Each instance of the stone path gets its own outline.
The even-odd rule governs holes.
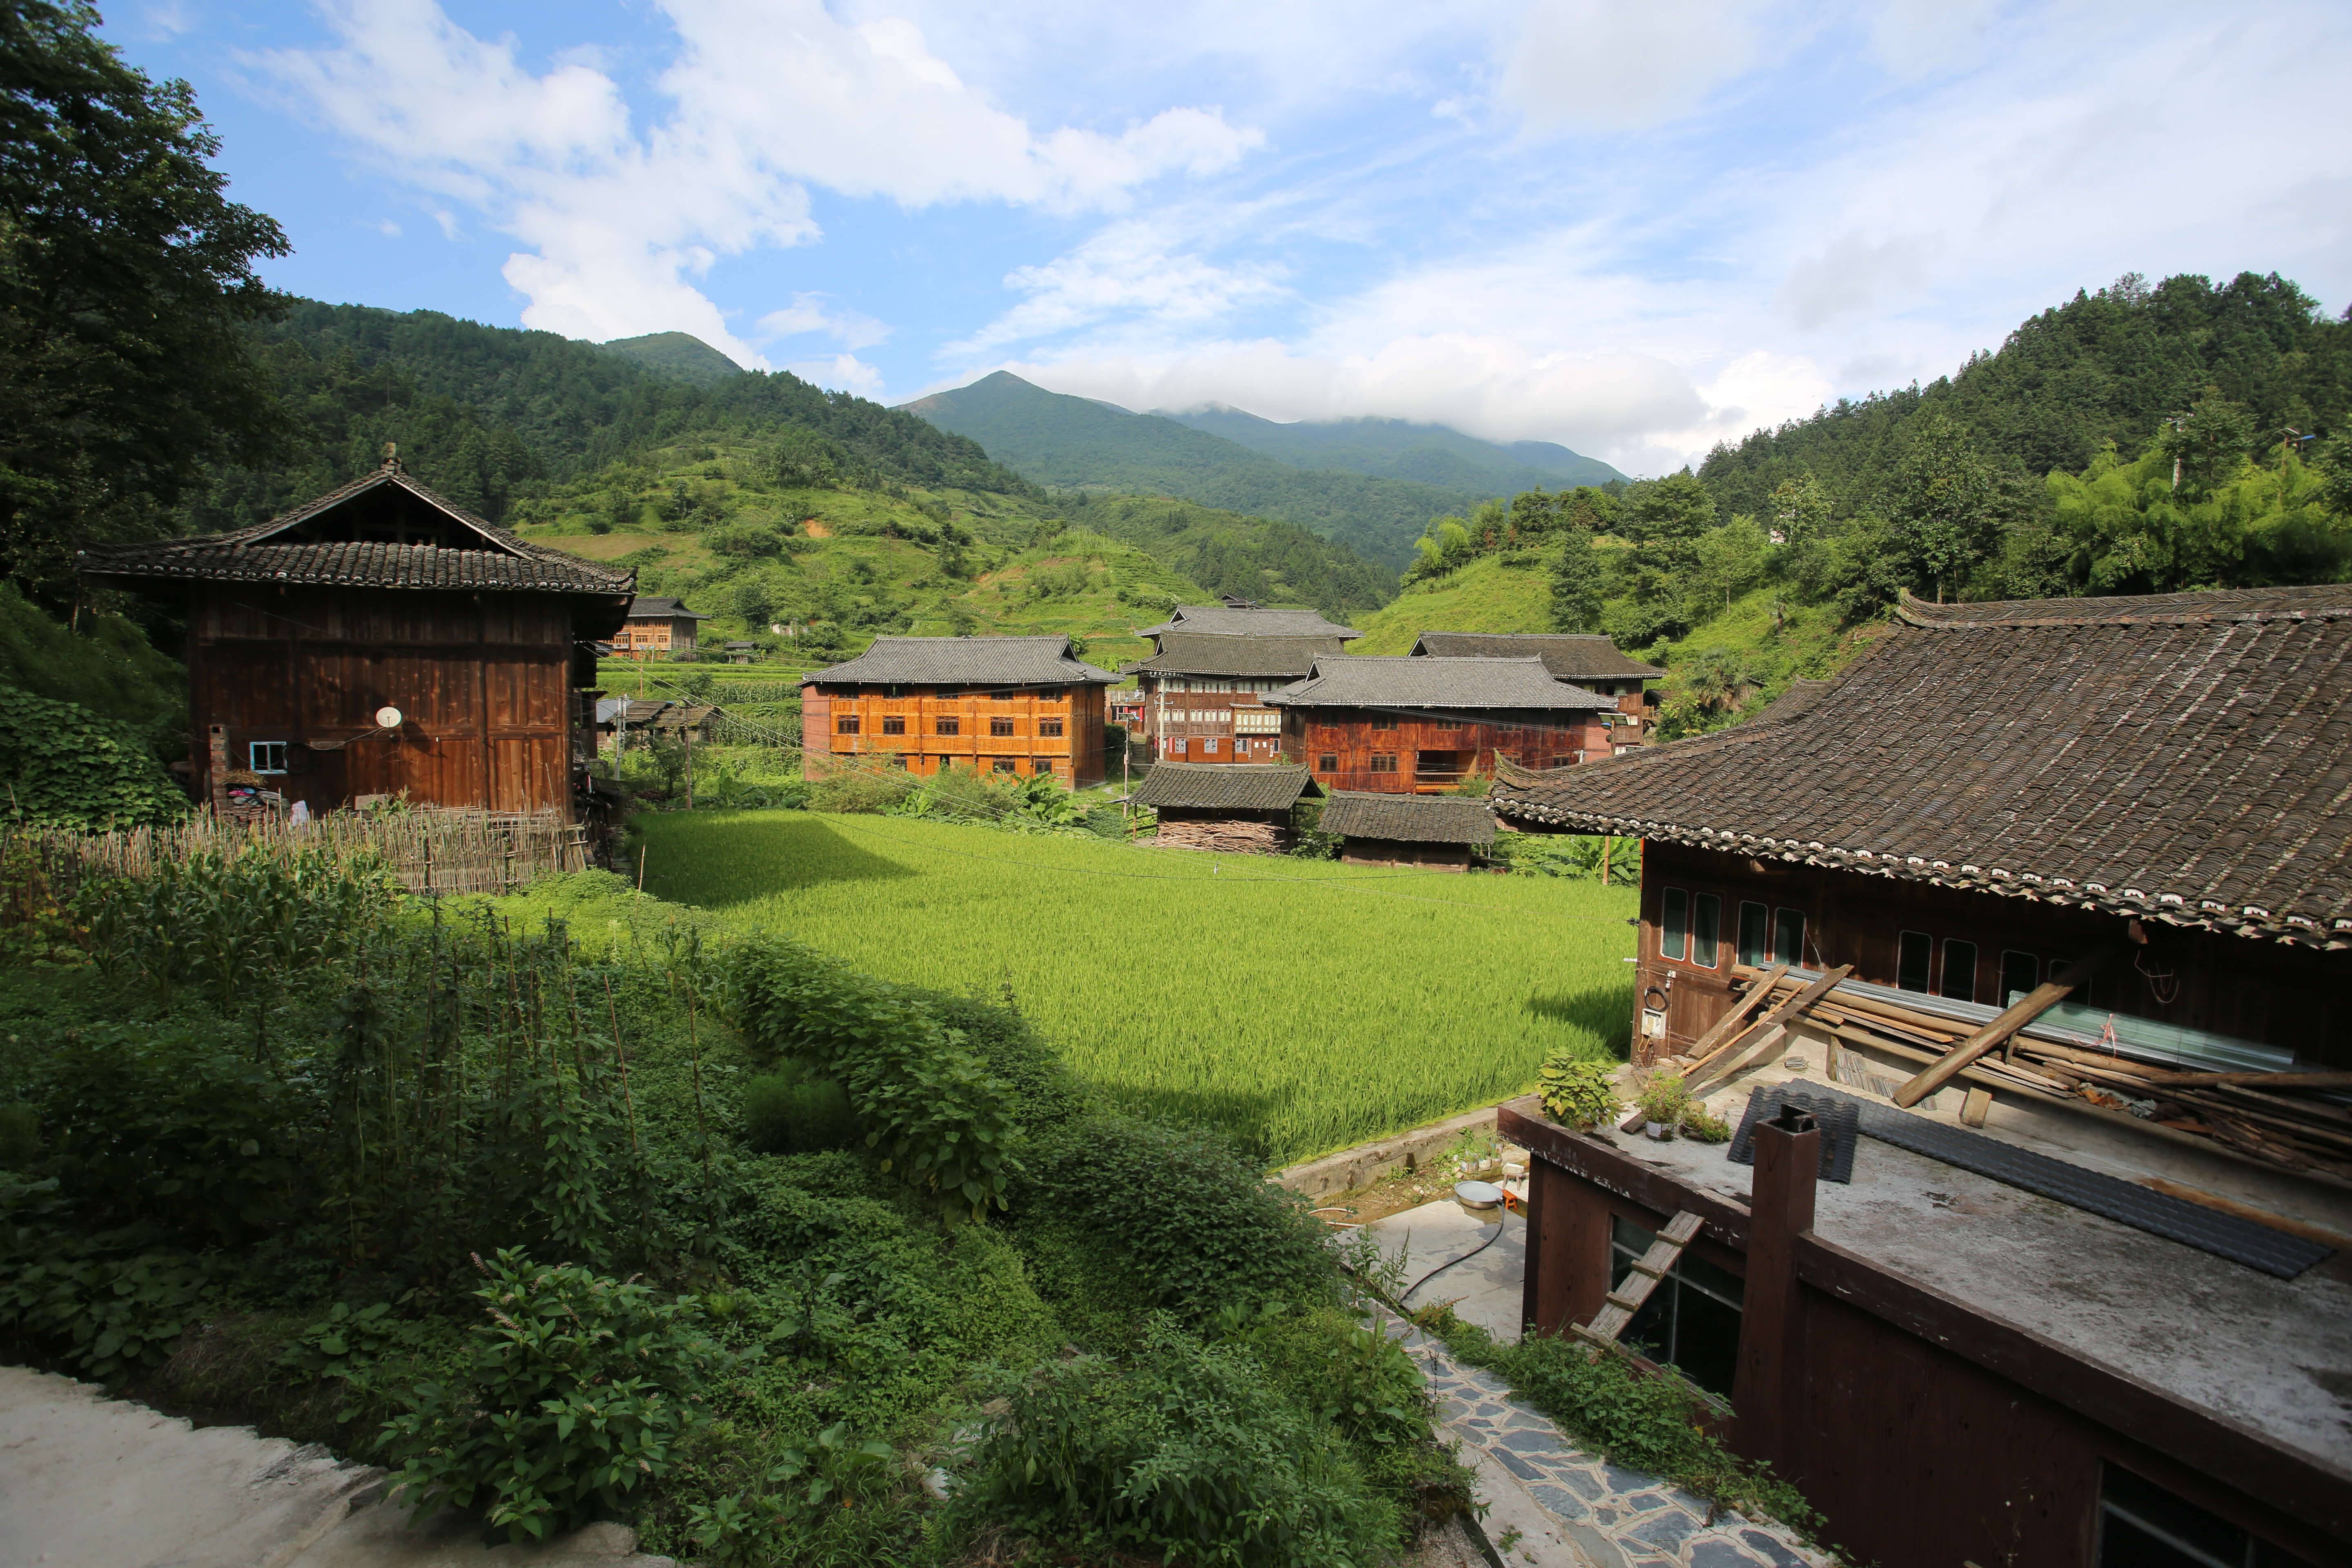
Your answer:
[[[1500,1379],[1454,1361],[1440,1342],[1400,1320],[1389,1319],[1381,1325],[1422,1366],[1435,1398],[1444,1435],[1461,1439],[1463,1461],[1480,1473],[1480,1498],[1489,1504],[1484,1532],[1497,1548],[1514,1529],[1519,1537],[1503,1559],[1510,1568],[1832,1568],[1832,1558],[1805,1545],[1783,1525],[1750,1523],[1652,1475],[1618,1467],[1580,1450],[1549,1419],[1514,1398]]]

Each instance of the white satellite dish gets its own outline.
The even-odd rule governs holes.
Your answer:
[[[387,705],[379,709],[373,716],[378,729],[388,730],[397,729],[403,721],[404,716],[398,708]]]

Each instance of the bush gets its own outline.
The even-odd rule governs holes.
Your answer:
[[[1185,1563],[1247,1564],[1256,1568],[1340,1568],[1385,1561],[1403,1534],[1399,1511],[1371,1490],[1332,1434],[1274,1389],[1255,1360],[1237,1345],[1202,1345],[1163,1321],[1150,1331],[1130,1370],[1088,1356],[1051,1368],[1013,1397],[1007,1415],[991,1428],[976,1457],[975,1474],[957,1497],[957,1511],[966,1525],[996,1524],[1089,1553],[1129,1552]]]
[[[920,787],[912,776],[894,773],[875,773],[845,767],[810,783],[806,805],[813,811],[848,814],[884,814],[902,803]]]
[[[663,1300],[648,1285],[604,1278],[579,1267],[535,1267],[518,1251],[505,1251],[483,1269],[491,1282],[477,1293],[489,1320],[472,1328],[468,1363],[457,1381],[416,1384],[404,1415],[387,1424],[383,1446],[402,1468],[396,1479],[419,1515],[446,1503],[482,1511],[486,1538],[535,1539],[620,1512],[628,1493],[667,1472],[678,1437],[707,1419],[697,1401],[703,1380],[726,1356],[698,1330],[699,1310],[687,1300]]]
[[[745,1143],[759,1152],[782,1154],[815,1152],[846,1145],[857,1137],[856,1121],[847,1095],[838,1083],[789,1072],[764,1076],[751,1080],[744,1088],[742,1104]]]
[[[40,698],[11,688],[0,687],[0,786],[5,786],[5,814],[11,819],[53,823],[87,829],[145,826],[173,821],[189,811],[189,796],[166,774],[138,730],[76,704]]]
[[[1614,1120],[1620,1105],[1612,1065],[1556,1051],[1542,1063],[1538,1080],[1538,1094],[1547,1115],[1565,1126],[1583,1128]]]

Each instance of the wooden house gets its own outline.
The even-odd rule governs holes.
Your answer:
[[[1491,805],[1520,828],[1640,837],[1644,847],[1633,1036],[1637,1066],[1691,1074],[1724,1114],[1796,1104],[1819,1128],[1756,1135],[1754,1183],[1714,1149],[1648,1144],[1641,1159],[1548,1123],[1530,1104],[1506,1109],[1502,1130],[1535,1151],[1525,1321],[1549,1330],[1588,1323],[1677,1214],[1698,1226],[1640,1353],[1679,1364],[1730,1400],[1729,1439],[1797,1485],[1857,1561],[2091,1568],[2092,1563],[2352,1563],[2352,1457],[2342,1384],[2300,1369],[2352,1365],[2340,1258],[2352,1254],[2352,586],[1900,607],[1893,631],[1836,680],[1791,693],[1748,724],[1541,778],[1506,770]],[[1815,1184],[1817,1143],[1860,1130],[1851,1178]]]
[[[641,659],[694,660],[697,650],[697,623],[710,617],[688,610],[681,600],[674,597],[636,597],[630,604],[624,626],[613,640],[615,656]]]
[[[1135,805],[1150,807],[1157,814],[1159,847],[1281,854],[1292,846],[1292,813],[1302,795],[1323,794],[1305,767],[1241,763],[1205,764],[1161,762],[1153,764],[1130,797]]]
[[[1267,695],[1307,676],[1318,658],[1340,655],[1347,642],[1361,635],[1307,609],[1270,609],[1231,599],[1218,605],[1178,606],[1167,621],[1139,633],[1155,638],[1155,653],[1121,671],[1137,678],[1141,695],[1141,726],[1156,759],[1175,762],[1272,763],[1283,757],[1281,714],[1265,704]]]
[[[1415,656],[1517,658],[1538,657],[1555,678],[1601,696],[1613,697],[1623,718],[1615,740],[1618,750],[1647,741],[1654,728],[1656,698],[1647,684],[1664,679],[1665,670],[1622,654],[1606,636],[1573,634],[1490,634],[1424,630],[1410,652]]]
[[[524,542],[436,496],[390,461],[375,472],[263,524],[211,536],[84,547],[77,564],[88,583],[184,603],[194,775],[200,795],[224,805],[229,773],[250,772],[315,815],[366,795],[402,795],[416,805],[572,815],[595,667],[591,645],[616,629],[630,601],[633,575]]]
[[[810,676],[803,688],[804,769],[812,779],[842,765],[886,766],[929,776],[950,765],[1018,776],[1049,774],[1073,789],[1101,783],[1105,744],[1103,689],[1118,678],[1075,658],[1067,637],[878,637],[864,655]]]
[[[1265,701],[1283,713],[1283,750],[1307,763],[1326,787],[1380,793],[1432,793],[1455,788],[1475,773],[1491,777],[1499,763],[1546,770],[1612,755],[1611,719],[1617,702],[1557,680],[1538,658],[1318,656],[1307,678],[1265,695]]]
[[[749,665],[754,662],[758,653],[758,645],[752,641],[737,640],[725,643],[725,651],[729,663],[736,665]]]
[[[1322,814],[1318,830],[1341,838],[1340,859],[1347,864],[1415,867],[1429,869],[1467,871],[1475,853],[1492,845],[1497,833],[1493,816],[1483,799],[1335,791]]]

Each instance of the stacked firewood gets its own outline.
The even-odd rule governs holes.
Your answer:
[[[2352,1089],[2352,1072],[2175,1072],[2123,1057],[2020,1035],[1959,1071],[1960,1080],[2035,1098],[2083,1101],[2183,1133],[2210,1139],[2271,1164],[2352,1179],[2352,1110],[2320,1095]],[[1971,1026],[1836,987],[1797,1015],[1832,1040],[1927,1065],[1973,1033]],[[1794,994],[1802,983],[1784,976],[1774,988],[1776,997]],[[1736,974],[1748,987],[1765,976],[1744,968]]]
[[[1282,854],[1287,850],[1286,834],[1275,824],[1247,820],[1171,821],[1162,817],[1153,845],[1161,847],[1237,853]]]

